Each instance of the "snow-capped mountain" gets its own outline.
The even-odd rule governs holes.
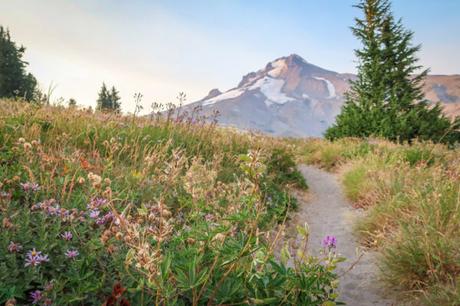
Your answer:
[[[321,136],[327,128],[333,123],[343,104],[345,91],[349,88],[349,80],[356,77],[352,74],[342,74],[324,69],[309,63],[299,56],[293,54],[275,60],[267,64],[265,68],[248,74],[243,77],[238,86],[224,92],[214,89],[203,99],[194,103],[184,106],[185,110],[201,104],[204,115],[219,111],[218,123],[223,125],[232,126],[242,129],[255,130],[278,136],[291,136],[295,137],[314,136]],[[430,76],[425,89],[428,98],[434,101],[440,100],[452,105],[449,109],[460,110],[460,100],[460,76]],[[452,93],[451,87],[455,88],[455,94]],[[449,83],[449,88],[444,84]]]

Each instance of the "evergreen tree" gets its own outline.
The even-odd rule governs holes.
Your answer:
[[[103,83],[98,97],[96,110],[103,111],[107,111],[120,112],[121,108],[119,93],[115,88],[116,87],[112,86],[111,90],[108,89],[105,83]]]
[[[121,109],[121,105],[120,101],[119,92],[114,88],[116,87],[112,86],[109,97],[110,97],[111,106],[114,111],[118,113]]]
[[[22,59],[25,51],[24,46],[18,47],[15,42],[11,40],[11,36],[8,30],[0,26],[0,97],[5,97],[9,98],[16,97],[21,97],[29,101],[33,99],[37,83],[35,77],[31,74],[26,72],[26,66],[29,64]]]
[[[351,82],[351,89],[347,92],[344,106],[334,125],[326,131],[326,138],[331,139],[343,137],[362,137],[375,136],[384,137],[393,141],[410,141],[415,138],[440,142],[452,142],[459,139],[458,120],[454,124],[442,114],[442,107],[438,104],[431,108],[424,96],[422,89],[423,83],[428,71],[417,72],[423,67],[417,65],[418,59],[415,55],[421,48],[411,44],[413,33],[404,28],[401,20],[395,20],[390,9],[390,4],[388,0],[362,0],[356,7],[363,11],[364,19],[356,18],[352,32],[362,44],[362,48],[355,51],[358,61],[358,72],[357,79]]]
[[[77,105],[77,101],[73,98],[70,98],[68,102],[68,106],[71,107],[75,107]]]

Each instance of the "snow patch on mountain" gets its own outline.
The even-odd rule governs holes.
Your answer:
[[[204,106],[210,105],[222,100],[231,99],[239,97],[244,91],[240,89],[232,89],[217,96],[213,98],[207,100],[202,103],[203,107]]]
[[[290,101],[294,101],[295,99],[288,96],[284,93],[282,91],[285,81],[281,79],[275,79],[267,76],[260,79],[251,86],[250,85],[249,89],[259,89],[265,96],[269,101],[279,104],[283,104]]]
[[[329,94],[328,98],[331,99],[337,97],[336,92],[336,90],[333,84],[327,79],[320,77],[314,77],[314,79],[319,80],[325,82],[328,90]]]

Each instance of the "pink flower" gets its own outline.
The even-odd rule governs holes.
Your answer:
[[[70,259],[75,259],[79,254],[78,250],[68,250],[65,252],[65,256]]]
[[[99,197],[96,197],[91,199],[89,204],[87,205],[88,209],[95,209],[99,208],[107,203],[107,199]]]
[[[96,223],[98,225],[102,225],[113,220],[113,216],[114,217],[112,212],[109,212],[102,217],[97,218]]]
[[[22,188],[25,192],[36,192],[40,190],[40,186],[36,183],[27,182],[25,183],[20,183],[20,184]]]
[[[100,213],[100,211],[96,209],[95,210],[91,210],[89,215],[90,217],[90,218],[94,219],[98,218],[98,217]]]
[[[72,240],[73,236],[71,232],[69,231],[67,231],[63,233],[62,232],[61,236],[64,240],[68,241]]]
[[[16,253],[21,251],[23,247],[19,243],[15,243],[12,241],[10,241],[10,244],[8,246],[8,251],[11,253]]]

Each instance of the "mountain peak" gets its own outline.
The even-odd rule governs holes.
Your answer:
[[[197,101],[203,108],[205,114],[213,114],[217,111],[220,115],[218,121],[221,125],[229,125],[247,129],[254,129],[275,135],[294,136],[319,136],[333,123],[343,104],[345,92],[350,88],[349,80],[357,77],[351,74],[342,74],[328,70],[307,62],[300,56],[295,53],[269,61],[263,68],[245,75],[238,86],[223,92],[216,89],[212,90],[204,99]],[[460,91],[455,91],[456,85],[460,80],[445,76],[428,77],[424,89],[430,101],[444,100],[448,115],[460,112]]]
[[[286,57],[287,60],[292,62],[307,63],[309,63],[306,60],[297,54],[293,53]]]

